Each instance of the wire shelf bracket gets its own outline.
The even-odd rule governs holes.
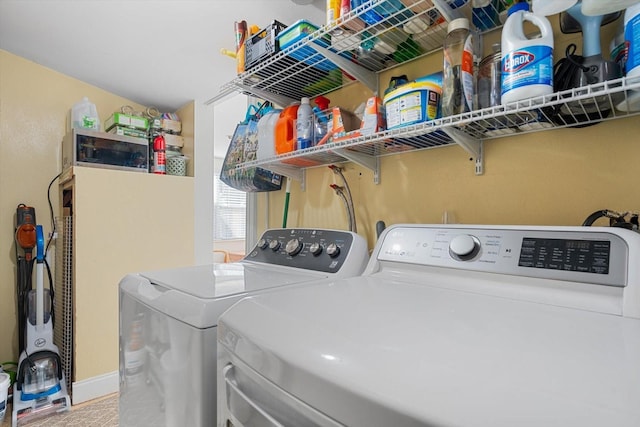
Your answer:
[[[286,96],[278,94],[239,83],[235,83],[236,86],[243,91],[255,96],[261,99],[272,102],[272,103],[280,106],[285,107],[299,100],[295,100]]]
[[[293,166],[272,163],[260,167],[281,175],[285,176],[289,179],[295,180],[300,182],[301,191],[305,191],[306,181],[306,176],[305,169]]]
[[[373,92],[378,94],[378,79],[377,74],[364,68],[322,46],[315,43],[309,43],[308,46],[333,63],[345,72],[350,75],[363,84]]]
[[[333,150],[335,152],[346,159],[350,161],[368,169],[372,171],[373,173],[374,184],[380,184],[380,165],[379,158],[366,155],[366,154],[359,153],[342,148],[338,148]]]
[[[441,130],[446,133],[451,139],[459,145],[473,157],[475,161],[475,175],[483,175],[484,171],[483,164],[483,147],[482,140],[476,139],[457,129],[446,127]]]

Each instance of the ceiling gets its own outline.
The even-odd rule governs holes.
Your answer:
[[[0,0],[0,48],[7,51],[146,106],[154,106],[163,112],[173,112],[191,100],[202,103],[216,95],[220,86],[235,76],[235,60],[220,53],[221,49],[235,50],[234,22],[244,20],[261,28],[266,26],[274,19],[288,25],[302,18],[321,24],[324,20],[325,0],[53,0]]]

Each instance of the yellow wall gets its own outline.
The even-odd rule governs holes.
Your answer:
[[[142,106],[93,86],[54,71],[0,49],[0,296],[0,361],[17,360],[17,344],[15,283],[16,279],[15,250],[13,234],[16,207],[20,202],[36,207],[37,222],[43,225],[47,234],[51,229],[51,222],[47,200],[47,187],[52,179],[61,171],[60,153],[61,141],[69,127],[68,116],[71,106],[85,96],[95,103],[102,123],[113,111],[118,111],[122,105],[130,105],[137,109]],[[51,191],[54,215],[58,217],[58,186],[55,182]]]
[[[580,225],[589,214],[597,210],[640,211],[640,186],[636,185],[638,168],[640,120],[637,116],[603,123],[580,129],[560,129],[485,141],[485,175],[476,176],[469,154],[458,146],[452,146],[381,157],[381,183],[375,186],[371,171],[352,163],[343,164],[353,196],[359,233],[367,237],[370,247],[375,244],[375,223],[381,219],[388,225],[396,223],[442,223],[444,210],[453,216],[453,222],[473,224],[509,224]],[[305,192],[296,182],[292,185],[288,221],[288,227],[316,227],[344,229],[348,227],[346,212],[341,200],[328,186],[333,183],[342,185],[340,179],[326,167],[307,169]],[[380,75],[380,87],[385,89],[392,75],[407,74],[410,79],[441,70],[442,52],[437,52],[428,57]],[[351,111],[371,93],[356,83],[328,96],[332,101],[332,106],[338,105]],[[259,228],[281,226],[285,191],[268,194],[269,224],[259,224]],[[568,41],[579,42],[576,35],[557,37],[556,59],[560,58]],[[489,49],[498,34],[494,32],[485,39],[485,49]],[[266,206],[264,195],[259,200],[262,206]],[[614,26],[607,26],[606,31],[610,33]]]

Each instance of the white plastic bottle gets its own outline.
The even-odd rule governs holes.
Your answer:
[[[265,114],[258,122],[258,138],[257,159],[260,160],[277,156],[276,155],[275,144],[275,126],[280,114],[282,110],[274,109]]]
[[[82,100],[73,105],[71,113],[72,128],[83,129],[100,130],[100,122],[95,104],[91,103],[87,97],[83,97]]]
[[[528,10],[528,3],[517,3],[509,9],[509,15],[502,29],[502,88],[501,103],[504,104],[524,99],[553,93],[553,31],[549,20],[545,17],[532,14]],[[541,36],[530,39],[524,34],[523,26],[525,22],[530,22],[539,29]]]
[[[475,81],[473,59],[473,36],[469,29],[469,20],[465,18],[459,18],[450,22],[448,26],[448,33],[444,41],[443,87],[442,92],[442,116],[448,116],[468,112],[473,109],[473,105]]]
[[[624,15],[625,43],[628,48],[626,63],[626,77],[631,78],[640,76],[640,4],[636,4],[627,8]]]
[[[298,109],[296,121],[297,149],[303,149],[311,147],[313,144],[313,111],[308,98],[304,96],[301,100],[301,104]]]

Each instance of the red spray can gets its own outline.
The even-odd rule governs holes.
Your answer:
[[[153,143],[153,174],[166,174],[166,145],[165,140],[163,135],[159,135],[154,138]]]

